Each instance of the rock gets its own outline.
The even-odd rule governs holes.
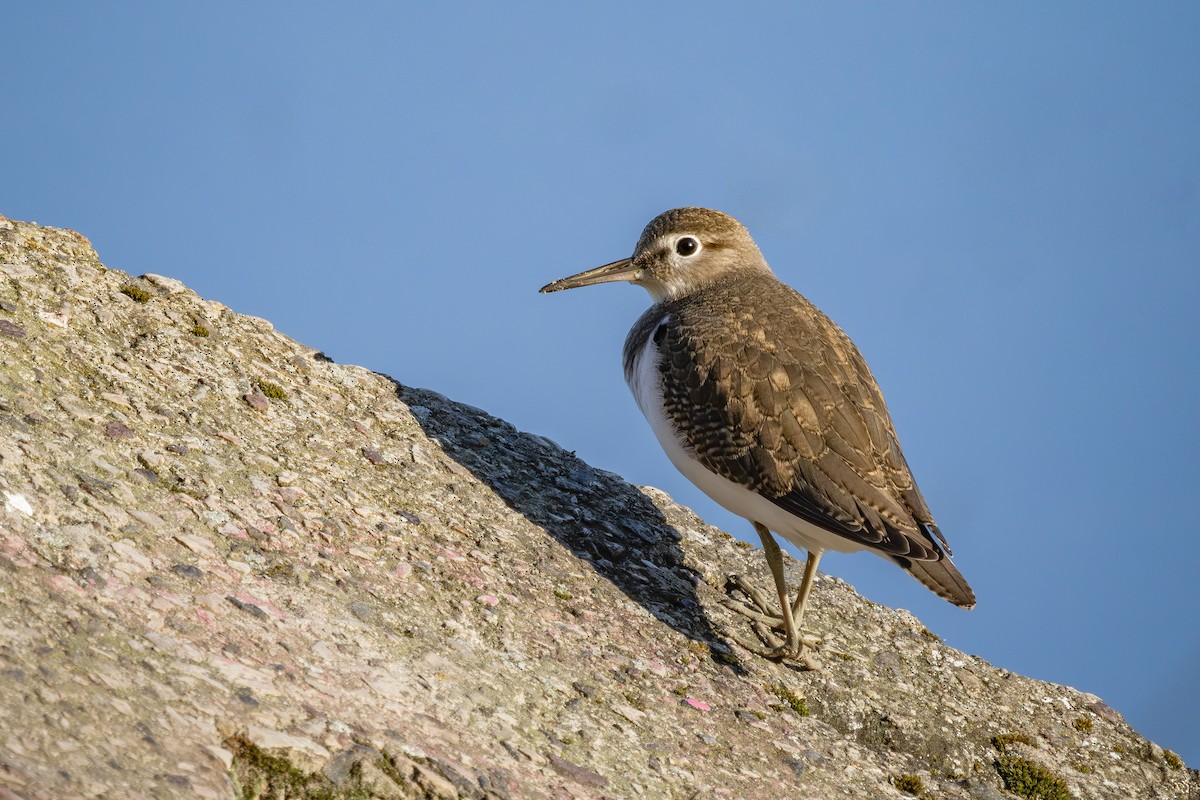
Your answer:
[[[998,762],[1062,781],[1077,798],[1197,798],[1198,776],[1142,737],[1098,697],[1002,671],[928,638],[912,616],[869,603],[842,582],[820,575],[809,614],[814,633],[838,638],[821,674],[763,660],[731,644],[721,630],[744,624],[722,604],[724,576],[735,571],[769,587],[765,562],[657,490],[638,488],[484,412],[363,369],[334,363],[258,321],[202,299],[173,278],[143,276],[149,302],[134,302],[120,291],[139,282],[101,264],[85,239],[71,232],[4,220],[0,260],[0,631],[0,797],[232,797],[241,796],[413,798],[635,797],[900,797],[892,777],[919,776],[932,798],[990,800],[1007,796]],[[76,312],[66,335],[37,315],[69,298]],[[286,400],[272,400],[260,392],[269,383],[286,388]],[[191,330],[201,320],[215,335],[198,339]]]
[[[13,339],[23,339],[27,337],[27,332],[25,328],[17,324],[5,319],[0,319],[0,336],[4,336]]]
[[[270,402],[266,396],[256,392],[251,392],[242,396],[245,402],[257,411],[266,411],[270,406]]]
[[[151,273],[141,275],[142,279],[160,288],[169,294],[176,294],[190,291],[182,282],[176,279]]]
[[[288,759],[302,769],[312,766],[319,766],[327,763],[331,756],[330,752],[323,746],[307,738],[251,724],[247,731],[247,738],[264,751],[281,751],[287,755]]]

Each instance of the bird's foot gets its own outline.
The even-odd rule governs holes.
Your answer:
[[[773,611],[773,606],[758,588],[740,575],[730,575],[725,590],[730,594],[740,592],[750,603],[743,602],[728,595],[721,603],[727,608],[750,620],[751,626],[761,643],[751,641],[727,629],[726,633],[732,641],[750,652],[765,658],[796,661],[813,670],[820,670],[820,664],[814,652],[824,641],[819,637],[796,632],[792,637],[793,641],[777,636],[775,632],[786,632],[787,626],[782,616]]]
[[[790,645],[774,635],[758,622],[752,622],[752,626],[761,642],[742,636],[727,626],[723,626],[722,631],[725,637],[743,649],[755,655],[771,660],[795,662],[810,671],[821,671],[824,667],[813,647],[802,642]]]
[[[781,614],[775,611],[776,604],[771,602],[756,586],[739,574],[732,574],[727,577],[726,590],[729,594],[721,601],[725,607],[749,619],[754,624],[764,629],[764,634],[767,630],[782,632],[786,632],[786,624]],[[814,635],[799,634],[799,640],[802,646],[816,648],[823,644],[823,639]],[[750,601],[750,605],[731,596],[734,591],[740,592]]]

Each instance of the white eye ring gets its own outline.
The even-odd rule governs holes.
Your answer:
[[[674,251],[679,255],[686,258],[691,257],[698,253],[703,248],[700,242],[695,236],[685,235],[677,239],[674,245]]]

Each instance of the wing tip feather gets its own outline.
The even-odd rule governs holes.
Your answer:
[[[950,560],[944,557],[935,561],[918,561],[896,557],[897,562],[916,579],[940,597],[968,611],[976,606],[976,596],[966,580]]]

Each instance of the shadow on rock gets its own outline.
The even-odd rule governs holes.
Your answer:
[[[511,424],[427,390],[407,387],[388,377],[429,438],[437,440],[444,452],[494,491],[511,508],[536,525],[665,624],[694,640],[710,643],[722,640],[697,599],[696,585],[701,576],[685,565],[680,534],[642,492],[615,475],[596,469],[546,438],[517,431]]]

